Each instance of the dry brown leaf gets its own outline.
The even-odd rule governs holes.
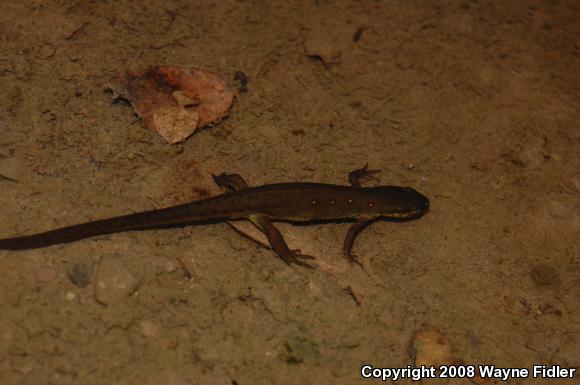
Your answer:
[[[181,142],[191,135],[196,129],[220,121],[227,113],[233,102],[234,93],[221,78],[211,73],[197,68],[182,68],[163,66],[147,68],[143,70],[127,71],[121,74],[116,84],[108,86],[116,98],[122,98],[129,101],[137,114],[141,117],[149,128],[157,132],[170,143]]]

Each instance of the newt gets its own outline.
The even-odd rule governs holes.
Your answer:
[[[343,253],[351,263],[358,263],[357,258],[352,252],[355,239],[363,228],[374,221],[383,218],[406,220],[422,217],[429,209],[429,199],[411,187],[389,186],[362,187],[360,181],[364,178],[371,178],[378,170],[368,170],[366,166],[349,174],[350,186],[305,182],[269,184],[250,188],[239,174],[212,175],[215,182],[227,192],[220,195],[175,206],[88,222],[26,236],[0,239],[0,250],[19,250],[39,248],[57,244],[73,242],[90,237],[121,232],[165,228],[233,220],[249,220],[266,235],[272,249],[285,263],[313,267],[305,261],[315,258],[289,248],[279,230],[273,225],[271,221],[296,222],[318,222],[354,220],[354,224],[350,227],[343,243]]]

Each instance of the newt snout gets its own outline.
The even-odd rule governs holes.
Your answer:
[[[412,188],[406,186],[406,188],[411,196],[411,201],[408,206],[410,207],[408,216],[405,218],[417,218],[425,214],[429,209],[430,203],[428,198]]]
[[[417,218],[425,214],[428,210],[430,204],[428,198],[416,190],[410,187],[390,186],[379,186],[374,188],[380,197],[378,200],[375,214],[386,218],[409,219]]]

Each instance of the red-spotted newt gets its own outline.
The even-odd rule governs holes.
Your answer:
[[[236,174],[213,175],[216,184],[228,191],[220,195],[176,206],[89,222],[27,236],[0,239],[0,250],[17,250],[38,248],[56,244],[71,242],[94,236],[112,233],[199,224],[218,221],[248,219],[266,235],[272,248],[285,263],[312,267],[305,260],[314,259],[288,247],[282,235],[270,221],[304,222],[356,220],[347,233],[343,246],[343,253],[352,262],[358,262],[351,251],[356,237],[362,229],[376,219],[387,218],[406,220],[420,217],[429,210],[429,199],[412,188],[395,186],[362,187],[360,180],[375,173],[365,167],[349,173],[350,186],[314,183],[290,183],[270,184],[252,188],[248,187],[242,177]]]

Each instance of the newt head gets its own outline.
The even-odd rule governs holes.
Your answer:
[[[386,218],[407,219],[417,218],[425,214],[429,209],[430,202],[428,198],[411,187],[387,186],[380,186],[373,188],[377,198],[375,202],[369,203],[369,212]]]

